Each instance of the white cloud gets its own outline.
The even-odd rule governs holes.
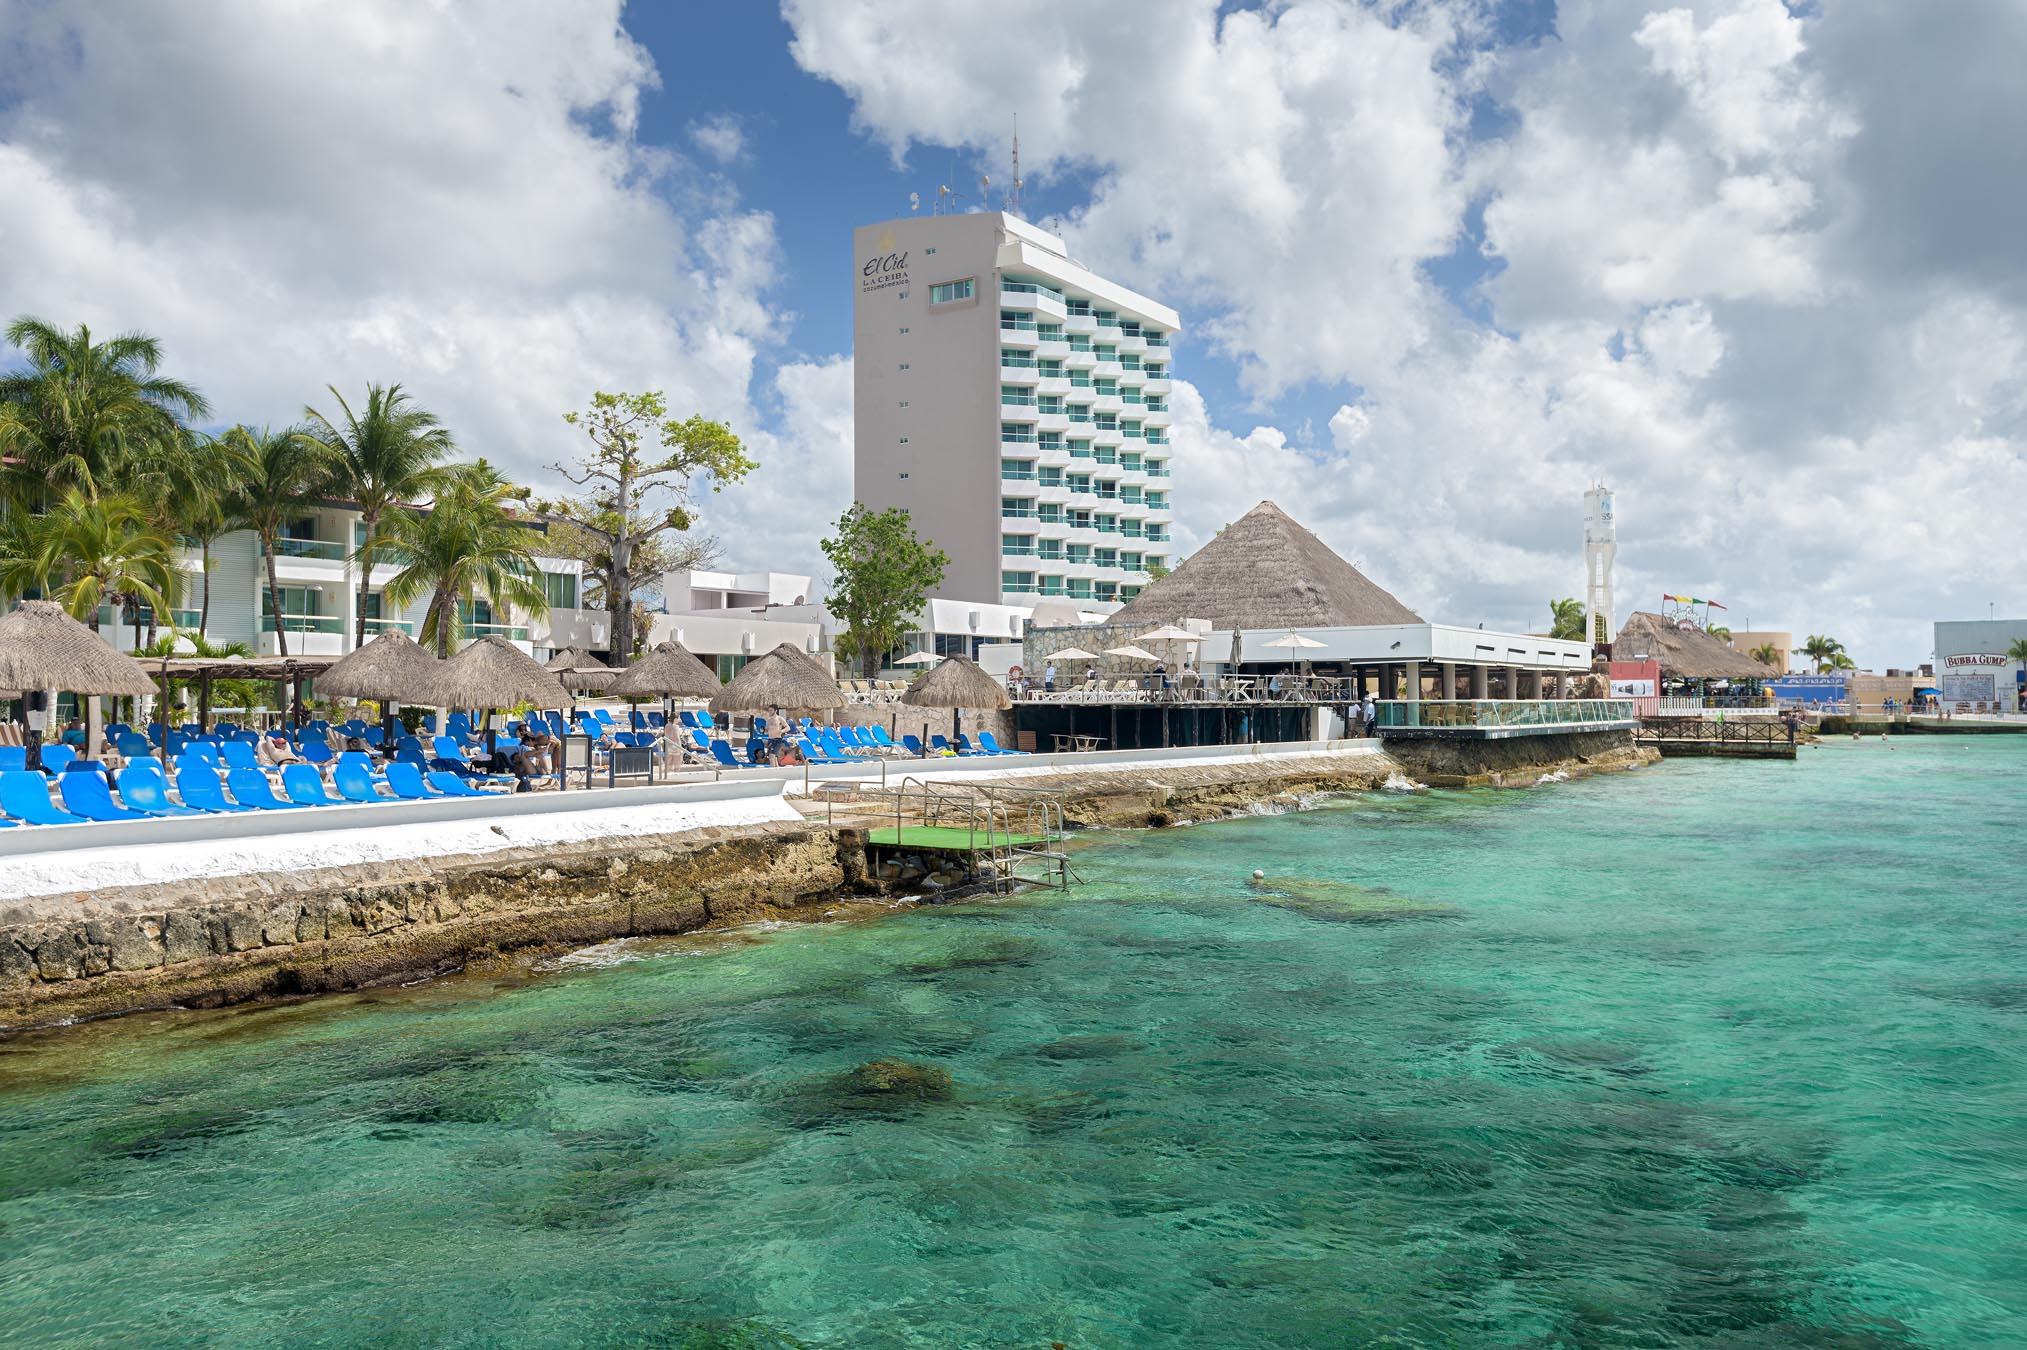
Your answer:
[[[748,149],[748,138],[741,119],[729,113],[721,113],[690,123],[686,130],[691,141],[711,159],[721,165],[731,165],[745,157]]]
[[[534,478],[571,444],[559,416],[599,388],[664,389],[673,408],[725,418],[744,436],[758,433],[748,392],[758,352],[780,340],[784,319],[767,287],[780,268],[772,219],[741,207],[720,181],[673,154],[633,139],[640,97],[658,80],[649,56],[620,27],[618,0],[558,7],[527,0],[450,7],[352,1],[299,5],[134,3],[55,7],[0,0],[0,23],[11,43],[0,84],[0,286],[8,310],[106,331],[140,328],[163,339],[170,371],[199,385],[224,419],[286,424],[333,385],[353,396],[369,381],[399,381],[452,425],[464,448]]]
[[[1058,223],[1090,263],[1175,304],[1262,404],[1310,385],[1346,397],[1319,445],[1285,434],[1257,410],[1208,414],[1185,346],[1175,395],[1178,533],[1187,548],[1261,497],[1274,497],[1423,612],[1470,622],[1545,623],[1549,597],[1580,592],[1580,491],[1602,478],[1619,491],[1622,607],[1654,604],[1662,588],[1717,594],[1759,625],[1834,632],[1877,665],[1922,659],[1931,619],[1981,609],[2027,519],[2020,487],[2027,444],[2027,257],[2006,234],[2027,207],[2027,186],[1991,129],[2027,119],[2027,86],[1998,54],[2027,42],[2027,15],[2004,0],[1973,0],[1944,25],[1884,0],[1793,11],[1779,0],[1561,0],[1552,40],[1497,48],[1476,0],[1401,5],[1301,0],[1221,14],[1213,0],[1034,6],[989,46],[971,36],[993,11],[981,0],[784,0],[798,61],[849,94],[859,127],[900,155],[914,144],[970,145],[997,158],[1016,109],[1025,156],[1090,176],[1090,199]],[[1431,269],[1470,229],[1478,205],[1488,277],[1453,300]],[[1489,102],[1493,134],[1467,130],[1467,111]]]

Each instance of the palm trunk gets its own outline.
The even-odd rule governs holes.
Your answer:
[[[211,555],[209,545],[210,541],[207,537],[202,546],[202,571],[200,621],[198,631],[198,637],[201,642],[206,636],[211,587],[210,568]]]
[[[370,591],[371,556],[370,552],[360,560],[360,572],[355,604],[356,611],[354,650],[366,642],[367,602]],[[362,511],[361,516],[366,546],[374,543],[377,512]]]
[[[279,586],[272,539],[264,539],[265,568],[267,579],[270,603],[277,638],[278,654],[285,658],[288,654],[285,621],[279,604]]]

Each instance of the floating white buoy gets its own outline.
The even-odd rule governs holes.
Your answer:
[[[1253,880],[1259,880],[1264,879],[1264,871],[1259,869],[1255,869],[1252,874]]]

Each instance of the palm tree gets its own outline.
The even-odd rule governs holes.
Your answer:
[[[1574,598],[1553,599],[1549,602],[1552,615],[1551,637],[1559,640],[1582,641],[1585,637],[1585,607]]]
[[[1814,663],[1818,674],[1828,673],[1835,668],[1834,660],[1843,650],[1842,643],[1826,636],[1813,634],[1808,636],[1801,649],[1802,654]]]
[[[1780,650],[1773,642],[1764,642],[1748,653],[1752,658],[1766,665],[1778,668],[1780,664]]]
[[[0,547],[0,576],[11,591],[43,590],[96,632],[102,605],[163,610],[174,604],[181,580],[175,539],[158,528],[146,504],[128,495],[90,496],[73,486],[41,514],[16,513]]]
[[[116,488],[149,471],[152,451],[180,431],[181,419],[204,417],[209,405],[191,385],[157,374],[161,359],[159,340],[142,334],[124,334],[96,344],[87,325],[67,333],[40,319],[23,315],[7,326],[6,340],[27,353],[28,367],[0,376],[0,455],[9,460],[4,479],[6,495],[20,505],[40,507],[73,486],[90,496]]]
[[[526,497],[527,491],[502,478],[486,460],[451,468],[428,510],[397,510],[389,521],[383,554],[400,569],[383,590],[393,606],[403,608],[426,595],[430,598],[419,639],[445,658],[462,635],[463,612],[481,596],[498,611],[516,609],[536,617],[547,612],[546,593],[533,549],[537,537],[527,524],[513,515],[508,504]]]
[[[372,564],[384,542],[380,524],[388,509],[429,497],[442,483],[441,461],[455,449],[452,436],[433,413],[411,403],[401,386],[369,384],[362,414],[356,415],[335,388],[327,385],[342,414],[342,427],[313,408],[305,408],[309,432],[330,449],[335,469],[333,489],[353,499],[360,513],[364,539],[347,561],[361,567],[355,614],[355,645],[364,644]]]
[[[1706,631],[1711,636],[1728,643],[1732,636],[1732,631],[1727,626],[1710,626]]]
[[[211,597],[212,548],[218,539],[244,527],[237,514],[235,479],[239,464],[228,439],[185,433],[163,469],[165,509],[183,539],[196,545],[200,555],[200,600],[196,635],[201,640],[207,632]]]
[[[2005,653],[2008,660],[2021,663],[2027,666],[2027,638],[2020,638],[2014,640]]]
[[[287,656],[287,639],[275,559],[277,544],[290,520],[309,500],[327,489],[332,472],[328,446],[297,428],[256,431],[242,424],[225,433],[227,473],[231,476],[226,508],[233,518],[258,536],[263,549],[270,610],[274,618],[278,655]]]

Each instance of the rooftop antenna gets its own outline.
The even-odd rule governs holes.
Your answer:
[[[1013,118],[1014,130],[1012,140],[1011,169],[1012,173],[1011,186],[1005,198],[1004,208],[1008,214],[1020,216],[1021,212],[1020,193],[1022,185],[1019,157],[1018,118],[1016,113]]]

